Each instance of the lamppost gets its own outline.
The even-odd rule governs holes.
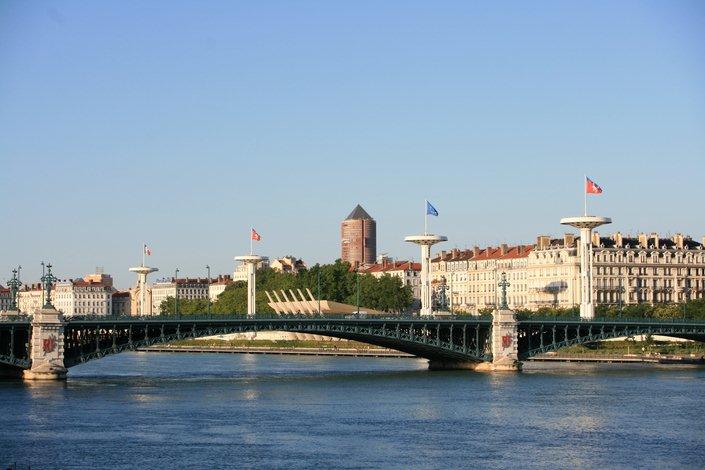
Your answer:
[[[48,309],[52,309],[54,308],[51,302],[51,294],[52,284],[58,280],[51,272],[52,265],[50,263],[45,266],[46,268],[46,273],[42,276],[41,280],[44,285],[45,299],[44,304],[42,308]]]
[[[359,266],[356,266],[356,271],[355,269],[356,275],[357,292],[356,299],[356,308],[357,306],[356,312],[358,316],[360,313],[360,283]]]
[[[175,315],[178,316],[178,302],[179,298],[178,283],[178,276],[179,270],[177,267],[175,270],[174,282],[175,288]]]
[[[42,270],[42,278],[41,278],[42,280],[46,273],[46,266],[44,262],[44,261],[41,262]],[[45,299],[44,289],[43,291],[42,289],[42,299],[41,304],[44,305]]]
[[[209,317],[211,313],[211,302],[210,293],[211,275],[210,266],[206,264],[207,276],[207,290],[208,288],[207,294],[207,298],[208,304],[207,311]]]
[[[502,272],[501,276],[501,280],[498,284],[502,291],[501,295],[501,299],[500,310],[509,310],[507,299],[507,289],[511,284],[507,280],[506,272]]]
[[[8,287],[10,287],[11,294],[11,298],[10,311],[18,311],[17,304],[17,296],[19,288],[21,284],[18,277],[18,271],[19,270],[15,269],[12,271],[13,275],[12,279],[8,283]]]

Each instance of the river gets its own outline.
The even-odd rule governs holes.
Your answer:
[[[522,374],[493,374],[462,371],[429,372],[424,360],[408,359],[165,353],[124,353],[72,368],[67,383],[0,382],[0,466],[16,462],[19,468],[264,468],[454,468],[462,467],[523,468],[609,467],[702,468],[705,461],[705,368],[700,367],[536,364]]]

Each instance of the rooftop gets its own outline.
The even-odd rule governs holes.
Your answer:
[[[348,216],[345,220],[374,220],[364,209],[359,203]]]
[[[410,261],[389,261],[391,262],[386,262],[374,264],[360,270],[363,273],[373,273],[395,271],[404,271],[408,270],[419,271],[421,270],[421,263],[414,263]]]
[[[528,256],[533,249],[533,245],[518,245],[514,246],[504,245],[497,247],[488,247],[484,248],[474,247],[473,249],[465,250],[454,249],[449,251],[442,251],[439,255],[432,259],[432,262],[447,261],[459,261],[468,260],[477,261],[499,259],[497,260],[524,258]]]

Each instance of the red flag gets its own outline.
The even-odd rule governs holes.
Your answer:
[[[586,177],[586,185],[585,190],[587,194],[601,194],[603,191],[601,187],[589,178]]]
[[[151,256],[152,252],[150,248],[146,245],[144,245],[144,254],[148,256]]]
[[[262,240],[261,239],[261,236],[256,232],[254,228],[252,228],[251,231],[251,240],[258,241]]]

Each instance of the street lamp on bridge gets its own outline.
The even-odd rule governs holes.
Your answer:
[[[211,311],[211,300],[210,295],[211,275],[210,266],[206,264],[207,276],[207,303],[208,301],[207,312],[210,317]]]
[[[179,316],[178,315],[178,302],[179,298],[178,283],[178,278],[179,268],[176,268],[175,271],[174,281],[175,289],[175,315]]]

